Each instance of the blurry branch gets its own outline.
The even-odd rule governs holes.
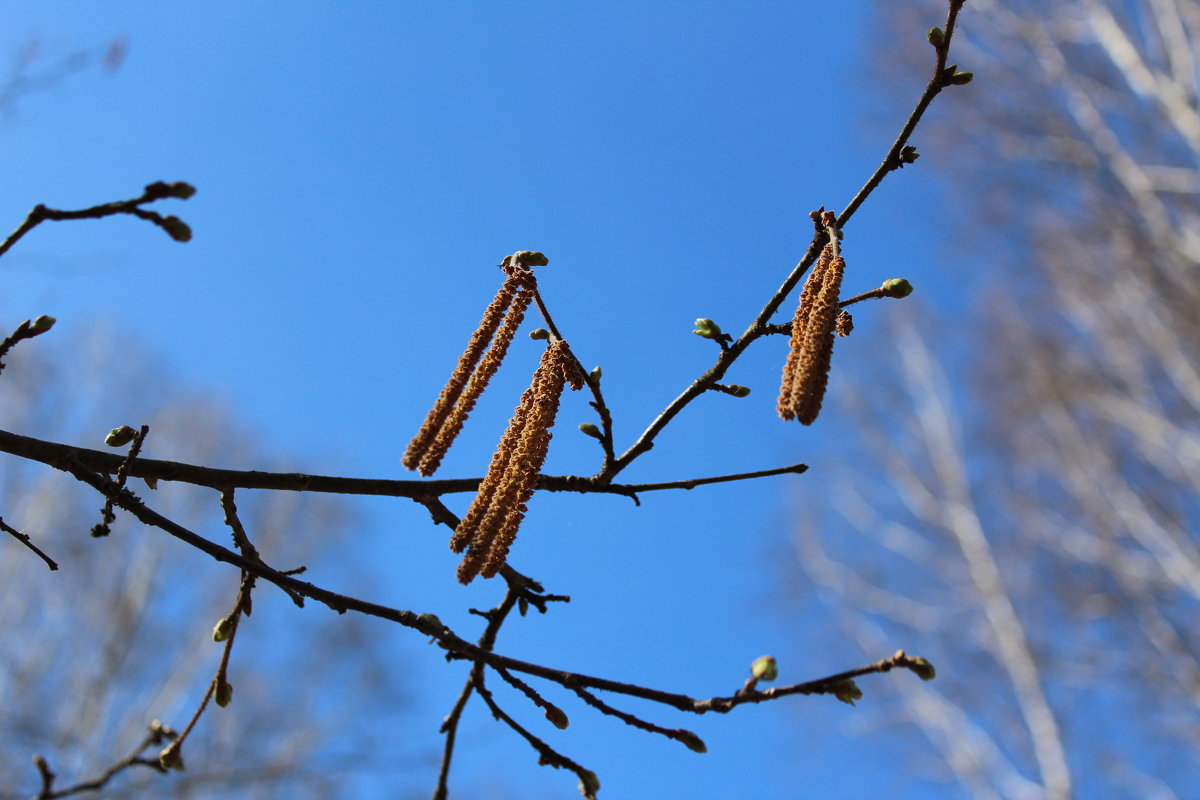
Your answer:
[[[175,738],[176,733],[156,720],[149,727],[149,731],[141,743],[126,757],[110,766],[97,778],[83,781],[62,789],[54,789],[53,785],[57,777],[44,757],[38,755],[34,757],[34,763],[41,779],[41,788],[33,800],[51,800],[89,792],[100,791],[117,775],[134,766],[142,766],[158,772],[165,772],[158,759],[144,756],[146,752]]]
[[[57,563],[33,543],[28,535],[13,528],[0,518],[0,529],[10,534],[43,560],[51,571],[55,571],[59,568]]]

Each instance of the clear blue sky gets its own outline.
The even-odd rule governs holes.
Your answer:
[[[218,388],[250,423],[309,472],[406,478],[398,460],[496,287],[501,256],[526,247],[549,255],[540,286],[579,358],[602,367],[620,450],[713,359],[715,346],[690,334],[693,318],[710,316],[736,334],[744,328],[801,255],[810,236],[809,210],[844,205],[874,168],[922,85],[900,99],[873,96],[866,68],[871,20],[855,2],[504,2],[109,4],[42,2],[9,10],[0,54],[37,39],[50,57],[126,38],[129,56],[111,75],[97,66],[19,103],[2,123],[0,222],[13,228],[35,202],[69,209],[134,196],[152,180],[189,180],[200,192],[186,204],[168,201],[196,234],[185,246],[134,219],[44,225],[5,258],[0,273],[6,327],[30,315],[54,314],[66,330],[100,317],[128,326],[192,383]],[[780,338],[756,345],[727,378],[755,390],[745,401],[713,394],[690,407],[623,479],[656,481],[809,462],[808,476],[644,496],[642,508],[612,497],[537,496],[511,557],[514,566],[575,599],[570,605],[505,627],[497,649],[516,657],[703,696],[734,692],[756,655],[776,653],[789,683],[860,665],[841,652],[800,652],[798,632],[833,623],[779,600],[791,590],[780,578],[797,488],[802,481],[819,497],[842,431],[783,425],[772,410],[786,343]],[[571,730],[559,735],[519,698],[505,704],[561,750],[599,773],[607,799],[925,796],[897,754],[895,729],[850,736],[866,713],[825,698],[800,699],[703,719],[641,708],[656,723],[695,729],[709,744],[708,756],[602,718],[551,691],[573,718]],[[377,602],[436,614],[466,637],[479,629],[465,609],[495,604],[500,585],[457,586],[446,532],[409,500],[367,503],[370,525],[340,550],[352,563],[311,579],[351,591],[345,576],[362,569],[390,588]],[[891,277],[930,278],[926,241],[937,195],[921,169],[893,176],[847,230],[848,292],[868,289]],[[456,797],[569,797],[574,778],[536,765],[536,754],[471,707],[452,785]],[[438,477],[479,476],[541,348],[523,336]],[[399,636],[417,696],[403,742],[441,744],[436,729],[465,676],[419,638]],[[595,417],[579,394],[564,403],[547,472],[592,474],[600,451],[573,428]],[[857,314],[858,332],[839,346],[839,359],[871,349],[881,306]],[[433,764],[398,784],[432,789]],[[940,20],[915,19],[914,37]]]

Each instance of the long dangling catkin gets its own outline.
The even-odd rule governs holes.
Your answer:
[[[831,237],[804,286],[793,323],[789,355],[785,364],[777,410],[784,420],[798,419],[802,424],[811,425],[818,416],[827,384],[839,307],[839,294],[845,266],[837,245],[836,235]]]
[[[489,306],[449,379],[418,432],[409,445],[401,461],[407,469],[419,471],[422,476],[429,477],[435,472],[491,378],[497,371],[532,299],[535,279],[528,266],[547,264],[545,257],[532,251],[524,251],[505,258],[501,266],[508,277]]]
[[[459,582],[466,584],[479,575],[490,579],[500,570],[513,543],[547,453],[562,392],[566,384],[577,390],[583,387],[583,377],[565,342],[557,339],[546,348],[529,388],[525,391],[503,435],[475,498],[451,538],[450,547],[456,553],[470,547],[457,572]]]

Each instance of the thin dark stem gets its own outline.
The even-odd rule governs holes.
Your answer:
[[[152,480],[173,481],[212,488],[221,491],[232,488],[295,491],[374,496],[405,497],[420,501],[424,498],[476,491],[483,478],[470,478],[439,480],[401,480],[356,478],[293,473],[229,470],[176,462],[139,458],[127,466],[128,477]],[[0,430],[0,451],[62,469],[73,463],[95,472],[111,475],[117,472],[126,458],[117,454],[38,439]],[[748,473],[645,484],[616,484],[600,482],[596,477],[540,475],[535,487],[541,491],[616,494],[630,496],[638,492],[656,491],[774,475],[803,472],[803,464]]]
[[[602,393],[599,379],[593,377],[580,361],[573,351],[568,348],[569,355],[581,374],[585,376],[585,381],[594,398],[591,404],[600,417],[602,425],[602,434],[601,443],[603,447],[604,457],[601,469],[601,475],[607,470],[615,457],[612,428],[612,417]],[[534,301],[548,328],[556,339],[567,341],[553,320],[535,281],[532,287]]]
[[[140,744],[126,757],[110,766],[99,777],[59,790],[54,790],[53,786],[56,776],[42,756],[34,756],[34,762],[41,779],[41,788],[34,800],[53,800],[87,792],[94,792],[104,788],[111,779],[121,772],[134,766],[143,766],[161,773],[165,771],[156,759],[147,758],[142,755],[147,749],[162,744],[167,737],[166,729],[156,723]]]
[[[0,530],[7,532],[23,544],[41,558],[52,572],[59,569],[56,562],[34,544],[29,536],[11,527],[0,517]]]

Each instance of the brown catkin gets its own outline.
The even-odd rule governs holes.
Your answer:
[[[461,552],[469,543],[470,549],[458,568],[458,580],[465,584],[479,575],[490,579],[503,567],[507,554],[513,543],[547,454],[560,400],[565,384],[582,387],[583,378],[565,342],[559,340],[549,345],[543,355],[529,387],[523,395],[503,436],[475,498],[451,539],[451,550]]]
[[[798,400],[799,384],[797,378],[814,302],[820,291],[825,275],[832,260],[832,246],[827,243],[805,283],[793,318],[788,357],[785,362],[777,408],[779,415],[785,420],[793,420]]]
[[[532,299],[532,292],[522,285],[517,291],[502,324],[496,333],[489,348],[468,381],[466,386],[419,463],[418,468],[421,476],[428,477],[435,472],[451,445],[461,431],[466,419],[499,367],[524,317],[525,312]]]
[[[511,256],[505,259],[501,266],[508,277],[490,304],[448,381],[418,432],[408,446],[401,462],[406,468],[419,471],[422,476],[431,476],[437,469],[487,385],[498,369],[523,319],[536,285],[534,276],[526,264]],[[546,263],[543,255],[540,260],[531,263]]]
[[[779,415],[785,420],[798,419],[802,424],[811,425],[819,413],[827,385],[839,308],[839,294],[846,265],[832,240],[825,248],[803,291],[794,321],[789,356],[785,367],[778,406]]]

